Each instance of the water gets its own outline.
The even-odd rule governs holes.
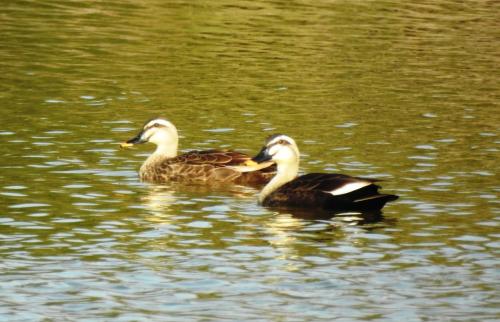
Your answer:
[[[5,321],[119,320],[125,321],[212,320],[314,321],[319,320],[493,321],[500,318],[498,307],[499,199],[498,161],[499,139],[499,7],[497,2],[424,1],[417,4],[394,1],[264,1],[124,1],[88,2],[51,0],[11,2],[0,7],[0,107],[0,154],[0,318]],[[267,135],[281,131],[295,138],[302,153],[302,171],[330,171],[385,179],[384,191],[399,194],[402,199],[386,207],[382,218],[364,221],[352,214],[314,221],[257,206],[255,189],[237,186],[214,190],[173,184],[161,186],[139,183],[136,171],[152,146],[121,152],[117,143],[133,136],[145,120],[159,114],[167,117],[180,129],[182,150],[224,147],[256,154]]]

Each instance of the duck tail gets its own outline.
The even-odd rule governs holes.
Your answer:
[[[378,194],[370,196],[367,197],[354,200],[353,205],[358,209],[364,210],[369,209],[379,209],[383,208],[386,203],[389,202],[393,201],[399,198],[397,195],[387,194]]]

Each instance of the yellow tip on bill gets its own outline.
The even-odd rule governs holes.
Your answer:
[[[258,165],[258,163],[250,159],[246,161],[243,164],[246,166],[254,166]]]
[[[126,142],[122,142],[121,144],[120,142],[120,148],[126,148],[131,147],[135,144],[128,143]]]

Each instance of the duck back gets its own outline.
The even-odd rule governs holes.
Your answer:
[[[149,182],[159,183],[163,183],[171,181],[181,181],[189,183],[217,184],[226,183],[251,184],[263,184],[269,181],[275,173],[275,166],[265,168],[257,171],[242,173],[230,167],[242,165],[251,158],[246,154],[234,151],[212,150],[206,151],[193,151],[171,158],[158,158],[148,161],[141,167],[140,174],[141,180]]]

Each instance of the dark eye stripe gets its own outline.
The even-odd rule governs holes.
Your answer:
[[[268,147],[266,148],[270,148],[276,145],[280,144],[285,145],[289,145],[290,143],[288,141],[284,140],[280,140],[276,142],[266,146]]]
[[[146,131],[154,127],[167,127],[164,125],[159,123],[155,123],[149,126],[144,128],[144,131]]]

